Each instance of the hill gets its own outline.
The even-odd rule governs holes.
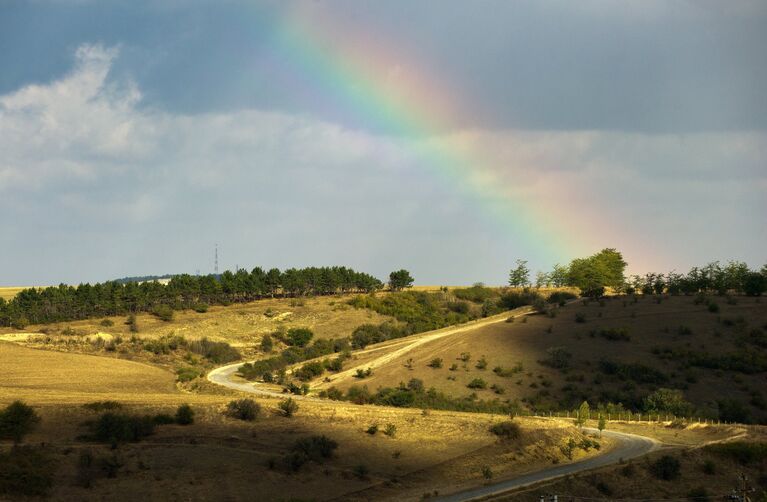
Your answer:
[[[656,412],[684,415],[698,415],[732,421],[767,422],[763,380],[767,367],[767,306],[757,298],[741,297],[633,296],[580,301],[552,311],[549,315],[533,315],[515,319],[511,322],[498,322],[415,345],[410,350],[399,348],[395,357],[372,357],[369,351],[352,360],[341,374],[313,383],[316,389],[337,388],[346,391],[351,387],[365,385],[371,390],[387,387],[396,387],[413,379],[421,380],[423,386],[460,399],[500,400],[522,408],[539,410],[572,410],[585,400],[613,411]],[[372,370],[369,376],[359,379],[356,370]]]

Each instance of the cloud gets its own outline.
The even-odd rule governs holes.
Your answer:
[[[90,257],[94,278],[163,271],[200,269],[200,257],[188,251],[202,240],[229,238],[241,265],[276,263],[285,265],[350,263],[382,274],[393,261],[423,271],[422,281],[496,282],[514,256],[530,258],[543,268],[551,257],[572,258],[571,249],[558,249],[547,255],[522,227],[524,220],[559,230],[558,242],[583,245],[593,251],[606,244],[626,249],[635,262],[649,268],[680,267],[709,258],[742,257],[736,253],[765,247],[764,225],[755,215],[765,213],[767,135],[763,132],[707,133],[680,135],[591,131],[465,130],[417,138],[382,136],[299,115],[244,109],[216,113],[180,114],[147,107],[135,82],[109,76],[119,48],[85,44],[76,50],[73,70],[51,83],[28,85],[0,97],[0,203],[7,255],[31,261],[26,246],[55,247],[73,262],[110,242],[109,253]],[[501,194],[530,215],[505,213],[497,224],[476,201],[483,198],[483,189]],[[445,182],[433,175],[446,167],[418,153],[438,149],[459,160],[459,174]],[[59,269],[36,281],[82,280],[82,271]],[[467,263],[467,256],[483,257],[463,270],[455,270],[455,262]],[[647,249],[648,244],[668,248],[671,257]],[[461,198],[467,184],[476,183],[470,198]],[[756,250],[742,258],[755,260]]]

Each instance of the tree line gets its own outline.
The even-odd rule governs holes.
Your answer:
[[[235,272],[225,271],[219,276],[211,275],[197,276],[186,274],[176,275],[171,278],[167,285],[156,282],[124,282],[110,281],[96,284],[64,285],[42,288],[29,288],[21,291],[10,301],[0,300],[0,326],[13,326],[21,329],[28,324],[35,324],[76,320],[94,317],[121,315],[140,312],[151,312],[162,306],[177,310],[192,308],[202,311],[209,305],[225,305],[235,302],[246,302],[268,297],[289,297],[311,295],[327,295],[349,293],[369,293],[383,288],[383,283],[372,275],[355,271],[349,267],[338,266],[334,267],[322,267],[292,268],[282,271],[276,268],[265,270],[257,266],[251,272],[241,269]]]
[[[666,273],[648,273],[643,276],[635,275],[625,278],[625,269],[627,265],[620,252],[612,248],[606,248],[590,257],[573,259],[568,265],[555,264],[550,272],[537,271],[533,282],[526,260],[517,260],[516,265],[509,273],[509,285],[513,287],[576,287],[580,289],[583,296],[602,296],[607,288],[611,288],[615,293],[672,294],[693,294],[701,292],[713,292],[721,295],[731,293],[759,296],[767,290],[767,264],[759,270],[753,270],[744,262],[731,260],[724,264],[718,261],[711,262],[704,266],[694,267],[686,274],[673,271]]]

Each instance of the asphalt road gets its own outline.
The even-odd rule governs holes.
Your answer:
[[[613,464],[644,455],[660,447],[660,443],[650,438],[607,430],[602,434],[617,441],[618,445],[609,452],[574,463],[557,465],[543,470],[530,473],[515,478],[449,495],[435,499],[443,502],[462,502],[488,499],[516,489],[565,476]],[[597,433],[596,429],[586,429],[586,431]]]

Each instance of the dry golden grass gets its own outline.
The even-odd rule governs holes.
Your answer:
[[[159,394],[163,395],[175,393],[174,375],[161,369],[138,363],[86,355],[61,353],[27,348],[9,343],[0,342],[0,402],[7,402],[18,398],[38,403],[51,401],[58,402],[82,402],[86,400],[111,399],[128,395],[139,397],[150,394]]]
[[[279,500],[292,497],[329,499],[334,497],[367,499],[369,493],[378,498],[417,500],[425,491],[457,489],[481,482],[481,466],[489,464],[499,476],[544,465],[561,456],[558,448],[565,438],[579,433],[562,421],[519,419],[524,435],[520,442],[500,445],[488,430],[490,424],[504,417],[454,412],[432,412],[424,414],[421,410],[363,406],[327,401],[301,401],[298,414],[290,420],[278,415],[276,398],[255,398],[264,407],[263,417],[251,424],[227,418],[222,412],[230,399],[247,396],[212,386],[202,387],[198,393],[185,393],[175,388],[173,374],[149,365],[97,356],[39,350],[0,342],[0,407],[18,398],[34,406],[43,418],[40,428],[27,439],[30,444],[45,443],[59,465],[51,498],[65,500],[134,500],[138,498],[200,500],[214,498],[247,499],[257,493],[263,500]],[[96,415],[80,407],[86,402],[113,400],[123,403],[127,412],[145,414],[172,413],[180,403],[191,403],[197,414],[196,423],[190,427],[162,426],[156,435],[141,443],[121,446],[115,452],[105,446],[91,445],[75,440],[84,431],[83,422]],[[326,434],[340,443],[336,457],[324,466],[311,465],[295,475],[267,468],[267,460],[283,456],[297,438],[313,434]],[[76,485],[78,452],[90,448],[98,458],[117,458],[122,467],[116,479],[98,479],[89,490]],[[383,430],[390,423],[398,428],[395,437],[364,432],[375,423]],[[354,469],[363,464],[370,472],[362,479],[355,476]],[[393,491],[387,488],[394,479],[398,480]]]
[[[18,294],[22,290],[28,287],[0,287],[0,297],[6,300],[10,300]]]
[[[618,299],[590,303],[587,307],[578,302],[560,309],[554,319],[540,314],[516,320],[512,323],[496,323],[422,344],[375,368],[371,377],[360,380],[353,377],[353,370],[333,379],[332,385],[344,389],[353,384],[366,384],[371,390],[383,386],[395,386],[412,378],[422,379],[426,388],[432,387],[454,396],[466,396],[475,391],[480,399],[528,399],[533,403],[555,404],[563,396],[562,387],[568,384],[577,391],[617,390],[625,383],[615,378],[602,376],[600,384],[594,384],[599,359],[605,358],[626,363],[641,363],[665,372],[671,379],[668,384],[684,388],[687,399],[702,407],[715,406],[715,399],[727,396],[748,403],[754,391],[763,390],[763,375],[693,369],[679,371],[677,362],[662,360],[652,353],[653,346],[668,346],[717,354],[738,351],[738,338],[731,329],[721,324],[718,319],[743,317],[751,328],[767,329],[767,303],[743,297],[734,305],[727,304],[723,298],[715,298],[721,308],[718,314],[709,313],[704,305],[694,305],[692,297],[672,297],[658,304],[648,297],[635,304]],[[547,358],[546,350],[551,347],[564,347],[572,353],[573,366],[566,374],[538,362]],[[590,337],[591,330],[626,327],[632,341],[609,341],[599,336]],[[347,364],[347,368],[364,367],[391,349],[374,352],[378,346],[370,346],[365,354]],[[495,365],[509,369],[521,362],[524,370],[510,377],[501,377],[492,372]],[[466,385],[476,377],[487,381],[487,390],[470,390]],[[443,367],[435,370],[428,365],[433,358],[443,358]],[[677,335],[678,326],[688,326],[693,335]],[[587,322],[577,324],[574,320],[576,312],[585,313]],[[475,364],[484,355],[487,362],[486,370],[478,369]],[[404,347],[408,339],[386,342],[393,347]],[[503,387],[504,393],[498,396],[489,387],[493,384]],[[471,360],[466,364],[460,360],[461,353],[471,353]],[[761,412],[754,408],[754,418],[759,417]],[[408,359],[412,359],[412,369],[408,368]],[[638,392],[650,391],[639,386]],[[454,363],[457,367],[455,371],[449,370]]]

